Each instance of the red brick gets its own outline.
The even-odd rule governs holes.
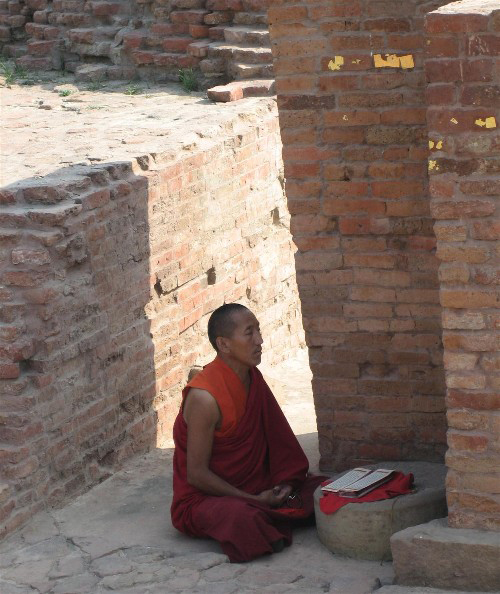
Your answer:
[[[319,20],[325,18],[340,17],[342,18],[347,17],[360,16],[362,13],[361,2],[354,0],[350,2],[344,2],[344,1],[333,4],[328,3],[326,4],[315,5],[308,8],[308,15],[311,20]]]
[[[493,60],[481,58],[478,58],[474,60],[470,59],[461,61],[462,77],[462,82],[474,82],[478,81],[485,82],[493,80]]]
[[[361,128],[354,129],[350,128],[326,128],[323,132],[322,138],[323,142],[330,144],[341,144],[343,145],[362,144],[364,140],[364,130]]]
[[[174,11],[170,12],[170,19],[172,23],[200,24],[203,24],[205,16],[210,12],[205,10],[200,10],[192,9],[194,10]]]
[[[346,199],[324,198],[322,211],[323,210],[324,214],[331,215],[358,214],[364,214],[368,213],[373,214],[385,213],[385,204],[382,202],[371,200],[360,200]],[[339,227],[343,233],[346,228],[344,221]]]
[[[472,231],[471,235],[474,239],[485,240],[489,240],[494,241],[500,239],[500,222],[494,220],[488,221],[474,222],[472,226]]]
[[[425,51],[426,55],[436,58],[437,57],[456,57],[459,53],[459,42],[458,37],[454,36],[438,37],[432,37],[432,36],[427,39],[425,46]]]
[[[456,85],[452,84],[434,84],[427,86],[425,91],[426,95],[426,102],[430,105],[447,105],[455,103],[455,100],[457,89]]]
[[[287,178],[300,179],[305,179],[311,177],[315,177],[319,175],[320,169],[320,163],[290,163],[285,165],[285,174]]]
[[[409,32],[411,29],[411,25],[409,19],[397,18],[379,18],[377,19],[369,19],[364,21],[363,28],[370,31],[391,32]]]
[[[500,53],[500,35],[486,34],[471,35],[467,40],[467,45],[466,50],[468,55],[473,56],[481,56],[485,55],[498,56]]]
[[[457,308],[466,308],[475,309],[489,307],[498,307],[500,300],[498,293],[475,290],[456,290],[448,289],[446,290],[442,290],[440,295],[442,307]]]
[[[189,27],[189,35],[194,38],[208,38],[209,34],[210,27],[202,25],[194,24],[190,24]]]
[[[0,379],[15,379],[19,377],[20,373],[19,365],[16,363],[0,363]]]
[[[488,26],[488,16],[484,15],[471,13],[453,14],[447,14],[431,13],[426,16],[426,30],[430,33],[467,33],[486,30]]]
[[[467,201],[445,202],[431,201],[431,213],[434,218],[439,219],[460,219],[464,217],[479,218],[493,214],[495,211],[495,205],[492,201],[486,200],[471,200]]]
[[[299,22],[307,17],[307,7],[299,5],[290,6],[284,5],[274,5],[274,4],[270,6],[269,5],[268,14],[269,23],[271,27],[276,23],[283,23],[290,22],[293,24],[298,21]]]
[[[324,113],[324,124],[327,126],[368,126],[380,123],[380,114],[374,111],[366,111],[360,110],[352,111],[346,110],[344,111],[335,111],[337,112],[328,111]]]
[[[426,124],[426,108],[394,108],[381,113],[381,124]]]
[[[318,87],[321,92],[329,92],[349,90],[353,90],[359,88],[359,77],[355,75],[337,75],[333,76],[320,76],[318,79]],[[312,77],[313,80],[316,80],[316,77]]]
[[[441,59],[437,60],[428,60],[425,64],[425,70],[427,81],[431,83],[453,82],[461,80],[461,67],[459,59],[452,60]]]

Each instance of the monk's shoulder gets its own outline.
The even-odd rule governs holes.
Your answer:
[[[220,418],[220,410],[216,400],[210,392],[204,389],[193,387],[191,387],[188,391],[184,400],[183,413],[184,418],[187,422],[194,417],[203,416],[207,418],[207,420],[212,420],[216,423],[218,423]]]

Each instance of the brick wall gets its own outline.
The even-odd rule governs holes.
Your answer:
[[[267,363],[279,360],[298,347],[303,339],[294,272],[293,252],[281,176],[281,149],[276,110],[264,108],[215,141],[206,139],[188,151],[139,158],[134,162],[59,171],[57,176],[25,181],[0,191],[0,238],[1,253],[0,286],[0,463],[2,482],[0,489],[0,534],[13,530],[41,507],[61,503],[105,478],[127,456],[168,442],[182,387],[191,365],[205,363],[214,356],[206,337],[206,324],[210,312],[225,301],[240,301],[254,309],[262,322]]]
[[[339,469],[374,460],[397,459],[443,460],[446,433],[439,294],[435,240],[428,195],[423,15],[445,3],[416,0],[341,0],[309,2],[274,2],[269,10],[270,32],[274,57],[287,192],[293,236],[299,250],[296,256],[297,276],[312,371],[322,469]]]
[[[432,215],[436,220],[437,251],[443,313],[444,364],[446,372],[448,421],[449,426],[447,464],[449,468],[447,481],[450,524],[454,527],[492,529],[500,529],[500,458],[498,449],[500,392],[498,263],[500,168],[500,85],[499,55],[500,51],[500,7],[496,0],[484,0],[480,3],[468,1],[454,3],[429,15],[426,20],[428,54],[426,69],[429,85],[427,90],[430,157],[429,164]]]

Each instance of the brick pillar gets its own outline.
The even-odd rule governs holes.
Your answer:
[[[306,337],[309,348],[318,425],[322,469],[338,469],[378,459],[442,460],[445,444],[445,408],[437,266],[427,183],[427,133],[426,129],[423,15],[444,2],[373,0],[325,1],[320,2],[274,3],[269,10],[270,30],[273,47],[288,202],[292,216],[291,228],[298,250],[296,265]]]
[[[426,20],[428,56],[426,67],[428,80],[429,163],[432,214],[436,220],[435,228],[443,315],[444,364],[446,372],[448,419],[449,426],[447,464],[449,468],[447,486],[450,526],[463,528],[500,529],[500,455],[499,451],[500,359],[498,354],[500,318],[498,314],[498,243],[500,229],[498,202],[500,191],[499,127],[500,123],[500,71],[498,67],[500,48],[500,8],[497,0],[484,0],[480,3],[472,1],[455,2],[429,15]]]

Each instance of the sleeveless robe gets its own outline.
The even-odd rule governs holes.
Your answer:
[[[187,427],[181,409],[174,424],[174,439],[175,443],[173,483],[174,491],[171,514],[173,524],[179,531],[194,537],[209,537],[219,541],[224,552],[232,562],[246,561],[274,550],[272,544],[282,539],[286,545],[291,544],[292,520],[309,518],[314,513],[313,492],[325,477],[308,476],[308,461],[278,404],[258,369],[250,369],[251,381],[248,397],[239,377],[218,357],[188,383],[183,392],[183,403],[191,387],[207,390],[215,399],[221,411],[222,423],[214,435],[210,469],[230,484],[250,494],[258,494],[279,484],[290,484],[299,495],[301,503],[300,510],[283,506],[278,509],[242,497],[226,496],[209,496],[187,483]]]

